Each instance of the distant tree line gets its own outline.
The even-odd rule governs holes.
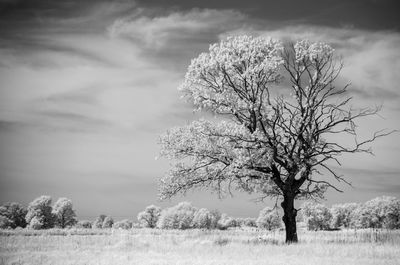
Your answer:
[[[324,230],[346,228],[375,228],[400,229],[400,201],[394,197],[382,196],[363,203],[351,203],[337,204],[329,208],[322,204],[310,202],[304,203],[302,207],[302,215],[308,229],[311,230]]]
[[[16,228],[18,227],[36,229],[46,229],[56,227],[61,228],[74,227],[77,223],[77,219],[75,211],[73,209],[72,201],[66,198],[59,198],[53,206],[51,196],[44,195],[37,198],[29,204],[27,208],[23,207],[21,204],[13,202],[3,204],[0,208],[0,228]]]
[[[111,216],[99,215],[94,221],[82,220],[78,221],[73,206],[72,201],[66,198],[59,198],[53,206],[51,196],[40,196],[30,203],[27,208],[18,203],[6,203],[0,206],[0,229],[14,229],[18,227],[32,229],[66,228],[95,229],[127,229],[143,227],[148,228],[171,229],[217,229],[224,230],[236,227],[256,227],[260,229],[272,230],[279,229],[283,226],[282,221],[282,215],[274,208],[266,207],[260,211],[258,218],[235,218],[215,210],[209,210],[205,208],[197,208],[188,202],[182,202],[172,207],[162,209],[154,205],[147,206],[144,210],[137,215],[137,222],[126,219],[115,222]],[[347,228],[377,228],[400,229],[400,200],[393,197],[382,196],[364,203],[353,203],[337,204],[329,208],[322,204],[308,201],[301,206],[301,218],[308,230],[325,230]]]

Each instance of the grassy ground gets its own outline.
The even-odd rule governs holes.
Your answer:
[[[300,244],[284,245],[284,232],[267,233],[263,231],[247,230],[211,231],[188,230],[184,231],[140,229],[133,229],[128,231],[92,230],[4,231],[0,231],[0,264],[130,264],[219,264],[305,264],[309,265],[318,264],[400,264],[400,231],[345,231],[317,232],[299,231]]]

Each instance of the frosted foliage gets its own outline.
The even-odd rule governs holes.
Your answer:
[[[292,178],[298,174],[304,173],[302,182],[308,181],[312,183],[297,196],[309,196],[322,197],[328,185],[324,183],[313,182],[308,176],[311,172],[313,166],[323,164],[327,158],[319,153],[328,154],[337,146],[326,143],[320,134],[330,131],[331,125],[322,123],[331,121],[330,111],[337,112],[334,108],[324,111],[326,99],[321,100],[320,96],[329,97],[331,90],[323,92],[326,87],[322,85],[330,80],[329,75],[321,75],[322,71],[318,60],[331,60],[333,49],[327,44],[298,41],[293,48],[297,61],[293,60],[295,70],[306,64],[311,73],[318,73],[317,78],[309,80],[310,85],[303,89],[295,85],[291,87],[296,99],[271,98],[271,89],[280,90],[275,84],[281,81],[280,73],[288,67],[285,63],[283,45],[277,40],[244,36],[235,36],[211,45],[209,51],[192,60],[183,83],[180,88],[186,97],[199,108],[205,108],[220,114],[225,114],[228,119],[217,122],[200,120],[183,127],[172,128],[160,137],[161,155],[173,161],[173,166],[170,172],[160,180],[160,195],[161,199],[170,197],[179,192],[184,192],[192,188],[210,188],[222,195],[227,194],[227,189],[232,188],[248,192],[255,192],[269,196],[282,196],[282,184],[278,188],[277,179],[271,177],[274,171],[282,177],[283,183],[288,175]],[[304,93],[309,88],[315,89],[312,93]],[[335,113],[335,117],[341,116]]]
[[[192,206],[189,202],[182,202],[177,205],[173,207],[162,210],[159,220],[157,224],[158,228],[167,229],[188,229],[192,227],[192,223],[194,215],[197,210],[196,208]]]
[[[358,204],[354,203],[346,203],[344,204],[339,204],[333,205],[331,209],[330,209],[332,217],[331,222],[331,227],[334,228],[338,228],[342,227],[347,228],[351,227],[353,223],[353,219],[354,211],[359,207]]]
[[[142,227],[147,227],[152,228],[156,227],[159,217],[161,213],[161,208],[158,207],[154,205],[149,205],[151,206],[146,207],[146,209],[138,214],[137,218]]]
[[[310,202],[305,202],[302,206],[302,210],[303,216],[309,230],[326,230],[330,228],[330,224],[332,216],[328,208],[322,204]]]
[[[128,220],[129,219],[125,219],[114,223],[113,226],[114,229],[123,229],[127,230],[132,228],[132,221]]]
[[[37,217],[39,216],[34,216],[30,221],[28,227],[28,228],[37,230],[42,229],[46,228],[44,226],[43,218]]]
[[[235,227],[236,226],[236,222],[235,219],[231,217],[226,214],[222,214],[220,219],[218,221],[217,225],[219,229],[223,230],[227,229],[231,227]]]
[[[194,228],[204,228],[208,229],[212,228],[212,224],[215,223],[214,219],[216,218],[215,217],[209,210],[205,208],[200,208],[194,215],[194,217],[192,223]]]
[[[270,207],[267,207],[260,211],[259,216],[256,221],[256,224],[258,228],[260,228],[270,230],[274,230],[280,228],[282,225],[281,217],[279,215],[278,211],[276,210],[271,209]]]
[[[310,61],[321,61],[326,60],[330,57],[331,57],[334,51],[332,47],[327,44],[320,42],[310,42],[307,40],[303,40],[296,42],[295,46],[294,44],[296,63],[302,63],[304,64],[309,62]]]
[[[384,196],[378,197],[367,202],[359,209],[358,213],[357,226],[364,228],[400,228],[400,201],[393,197]]]
[[[210,46],[209,52],[200,54],[197,58],[193,59],[189,67],[183,83],[180,88],[184,93],[198,108],[208,108],[218,113],[234,113],[241,112],[250,108],[254,108],[262,106],[261,99],[265,89],[265,85],[278,81],[280,76],[278,71],[283,59],[279,55],[283,48],[281,43],[277,40],[261,38],[255,38],[247,36],[238,36],[236,37],[231,37],[226,40]],[[248,93],[254,89],[254,93]]]
[[[28,205],[28,210],[27,214],[25,218],[30,227],[34,226],[30,222],[35,222],[35,229],[42,229],[52,228],[54,225],[54,218],[52,212],[52,208],[51,204],[52,200],[50,196],[43,196],[39,197],[33,201]]]
[[[203,120],[193,122],[193,123],[185,127],[178,127],[170,130],[160,138],[162,148],[160,154],[170,159],[182,159],[184,162],[177,162],[168,175],[161,179],[161,187],[166,197],[175,192],[186,184],[194,186],[208,184],[216,189],[220,191],[220,183],[234,175],[238,177],[243,176],[243,179],[237,178],[237,187],[249,191],[253,191],[256,189],[263,189],[271,183],[265,180],[249,182],[245,175],[262,175],[251,168],[264,165],[270,160],[270,149],[266,146],[259,145],[261,141],[267,141],[262,135],[256,132],[252,134],[243,126],[232,122],[224,121],[216,123]]]
[[[66,198],[59,198],[53,207],[52,213],[55,219],[55,224],[59,227],[61,228],[70,227],[74,226],[77,222],[76,215],[75,211],[73,209],[73,205],[71,200]]]

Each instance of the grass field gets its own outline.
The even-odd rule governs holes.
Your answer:
[[[191,230],[186,231],[141,229],[123,230],[55,230],[34,231],[24,230],[14,231],[0,230],[0,264],[122,264],[219,264],[305,264],[309,265],[318,264],[400,264],[400,231],[373,231],[369,230],[329,231],[314,232],[301,230],[299,234],[300,244],[284,245],[284,232],[266,233],[265,231],[247,230],[209,231]]]

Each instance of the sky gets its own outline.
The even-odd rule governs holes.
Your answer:
[[[159,157],[158,137],[169,128],[184,125],[201,117],[202,113],[194,114],[190,104],[181,99],[177,88],[182,81],[191,59],[206,51],[210,44],[232,35],[268,36],[286,41],[293,41],[306,38],[312,41],[323,41],[332,45],[345,64],[339,82],[351,83],[350,92],[357,107],[384,105],[380,114],[359,123],[360,138],[370,136],[378,129],[400,130],[400,18],[397,11],[397,0],[336,0],[272,1],[268,0],[226,1],[163,0],[107,1],[0,0],[0,203],[15,201],[26,205],[40,195],[50,195],[55,200],[60,197],[71,198],[80,219],[93,219],[100,214],[108,214],[117,219],[127,218],[135,219],[138,212],[151,204],[168,207],[180,201],[191,201],[194,206],[220,210],[233,216],[257,216],[260,210],[274,201],[255,202],[256,195],[234,193],[234,197],[220,200],[217,195],[204,191],[198,191],[161,202],[157,199],[158,179],[169,170],[169,162]],[[335,169],[354,185],[337,184],[345,192],[328,191],[324,203],[328,205],[344,202],[361,202],[383,195],[400,197],[400,133],[376,140],[372,146],[375,156],[357,155],[343,157],[342,166]]]

